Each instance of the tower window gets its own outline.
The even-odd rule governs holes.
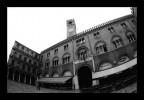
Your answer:
[[[21,53],[19,56],[20,60],[22,57]]]
[[[119,36],[115,36],[112,40],[112,41],[116,48],[118,48],[122,46],[123,46],[123,44],[122,40]]]
[[[64,50],[67,50],[68,48],[68,44],[64,45]]]
[[[72,23],[72,21],[69,21],[69,25],[73,24]]]
[[[96,51],[99,55],[100,54],[104,53],[108,51],[105,43],[101,42],[97,44],[96,47]]]
[[[63,60],[63,64],[66,64],[70,62],[70,56],[71,55],[68,54],[64,55]]]
[[[135,20],[131,20],[133,24],[136,24],[136,21]]]
[[[120,25],[124,28],[126,28],[128,26],[124,23],[123,23]]]
[[[30,58],[29,62],[31,65],[32,60]]]
[[[27,59],[27,57],[24,57],[24,61],[28,60]]]
[[[112,33],[115,31],[113,27],[111,27],[109,28],[107,29]]]
[[[100,37],[100,33],[98,32],[97,32],[93,34],[95,38],[99,38]]]
[[[58,53],[58,49],[57,48],[54,52],[54,54],[57,54]]]
[[[136,40],[135,36],[132,32],[128,32],[127,35],[127,39],[128,37],[129,42],[132,42]]]

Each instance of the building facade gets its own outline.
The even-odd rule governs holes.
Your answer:
[[[103,80],[107,77],[112,75],[117,76],[114,74],[120,73],[125,70],[128,69],[136,64],[137,50],[137,32],[136,25],[137,21],[135,16],[133,15],[129,15],[119,18],[113,20],[102,24],[85,31],[77,34],[75,34],[76,30],[76,25],[73,19],[67,21],[67,39],[62,41],[55,45],[41,52],[42,60],[42,77],[59,77],[72,76],[72,85],[73,89],[78,89],[83,87],[87,87],[91,86],[100,85],[104,83]],[[128,65],[134,62],[135,62],[132,66]],[[125,67],[127,63],[128,67]]]
[[[19,82],[28,84],[35,85],[35,81],[38,77],[37,76],[40,72],[40,54],[39,54],[36,52],[32,50],[27,47],[16,41],[15,41],[14,45],[10,54],[8,62],[7,74],[7,78],[11,80],[13,80]]]
[[[76,24],[74,20],[75,19],[71,19],[66,21],[67,27],[67,39],[64,40],[54,45],[43,51],[39,54],[30,49],[16,41],[12,49],[8,63],[8,72],[7,76],[9,80],[10,79],[28,84],[35,85],[35,80],[39,79],[48,78],[52,79],[53,78],[59,80],[65,77],[72,77],[68,85],[73,89],[79,89],[86,88],[94,86],[102,86],[106,84],[116,84],[120,81],[124,81],[129,80],[137,76],[137,18],[137,9],[132,8],[134,14],[127,15],[107,22],[91,28],[82,32],[78,33],[76,31]],[[51,82],[50,87],[57,87]],[[56,85],[61,86],[63,85]]]

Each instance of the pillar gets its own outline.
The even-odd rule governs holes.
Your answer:
[[[75,89],[79,89],[78,76],[76,74],[73,78],[73,82],[74,86]]]
[[[18,82],[20,82],[20,73],[19,75]]]
[[[9,70],[8,68],[7,77],[8,79],[9,76]]]
[[[26,74],[24,78],[24,83],[26,83]]]
[[[92,55],[92,62],[94,73],[95,71],[95,65],[94,60]]]
[[[30,78],[30,86],[31,84],[31,76]]]
[[[13,79],[11,80],[14,80],[15,72],[14,70],[13,75]]]

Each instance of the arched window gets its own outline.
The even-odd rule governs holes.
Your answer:
[[[65,54],[63,57],[63,64],[66,64],[70,62],[70,55],[69,54]]]
[[[121,38],[118,36],[116,36],[112,38],[112,42],[115,46],[117,48],[121,47],[122,45],[123,47],[123,42]]]
[[[46,60],[45,64],[45,68],[48,68],[50,64],[50,61],[48,60]]]
[[[58,57],[57,57],[53,59],[53,66],[58,66]]]
[[[59,77],[59,76],[56,72],[51,76],[54,77]]]
[[[96,46],[96,51],[99,55],[100,54],[104,53],[108,51],[105,43],[103,42],[99,42]]]
[[[118,64],[122,64],[127,62],[128,60],[129,62],[129,57],[126,55],[121,55],[118,60]]]
[[[132,42],[136,40],[135,35],[131,32],[128,32],[126,33],[127,39],[130,41],[128,42]]]
[[[85,60],[87,57],[87,50],[84,48],[83,48],[79,50],[77,56],[78,54],[78,59],[81,60]]]
[[[72,73],[69,71],[65,71],[63,74],[63,76],[72,76]]]
[[[99,68],[100,72],[101,70],[105,70],[111,68],[112,68],[113,64],[112,66],[112,63],[108,62],[105,62],[101,64]]]

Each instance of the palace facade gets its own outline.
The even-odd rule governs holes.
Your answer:
[[[91,28],[82,32],[78,33],[76,31],[76,24],[74,19],[66,20],[67,28],[67,39],[64,40],[44,50],[39,54],[31,50],[19,43],[15,41],[15,44],[10,55],[8,66],[8,78],[14,80],[30,84],[34,84],[35,80],[42,83],[42,86],[47,87],[69,87],[72,89],[79,89],[92,87],[97,86],[104,86],[108,84],[111,85],[119,84],[124,83],[122,84],[127,84],[132,80],[136,79],[137,75],[137,20],[135,14],[136,12],[135,7],[132,9],[134,14],[127,15],[107,22]],[[16,45],[20,44],[20,48]],[[33,54],[29,53],[30,50]],[[23,46],[26,49],[22,49]],[[28,49],[29,51],[25,51]]]

